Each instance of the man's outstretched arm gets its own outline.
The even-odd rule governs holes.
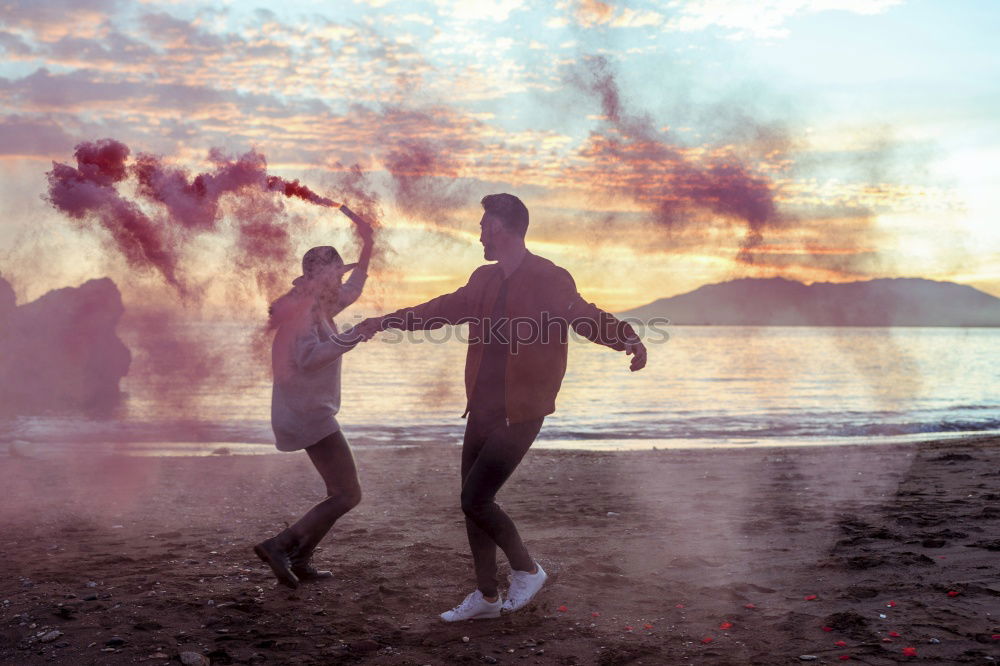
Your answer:
[[[407,330],[425,330],[437,328],[447,324],[454,325],[463,323],[476,316],[473,281],[477,278],[474,272],[468,283],[452,293],[442,295],[421,304],[401,309],[391,313],[362,321],[355,329],[363,334],[376,332],[392,328]]]
[[[632,327],[629,323],[619,320],[611,314],[584,300],[577,290],[573,279],[569,272],[560,268],[552,283],[553,305],[556,314],[564,319],[577,333],[591,341],[633,356],[630,366],[631,371],[638,371],[645,366],[647,359],[647,350]]]

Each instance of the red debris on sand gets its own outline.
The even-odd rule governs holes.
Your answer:
[[[1000,640],[1000,634],[995,634],[991,635],[991,637],[992,640]]]
[[[756,608],[755,604],[751,603],[748,603],[744,605],[744,608],[749,609],[754,609]]]
[[[960,592],[956,590],[950,590],[946,593],[949,597],[953,597],[957,596],[961,593]]]
[[[644,629],[649,630],[653,629],[655,625],[649,624],[648,623],[644,625]]]
[[[675,605],[675,608],[682,609],[685,607],[684,604],[681,604],[679,603]]]
[[[894,638],[901,637],[901,633],[900,635],[899,633],[894,631],[890,631],[888,635]]]
[[[846,661],[851,659],[851,656],[849,655],[841,655],[837,658],[842,661]]]
[[[560,605],[557,610],[560,612],[566,612],[569,610],[567,606],[565,605]]]
[[[896,606],[897,605],[895,601],[890,601],[888,602],[887,602],[886,606],[891,608]]]
[[[822,626],[824,627],[821,627],[824,632],[832,632],[834,629],[832,627],[826,626]]]
[[[902,654],[909,657],[910,656],[914,657],[917,656],[917,651],[915,647],[904,647],[902,650]]]
[[[630,625],[625,625],[624,630],[628,632],[629,632],[633,631],[634,627]]]
[[[719,626],[720,629],[728,629],[732,628],[733,624],[733,623],[727,621],[723,621]]]
[[[814,594],[809,594],[811,595],[805,595],[804,600],[808,601],[812,601],[818,599],[818,595]]]
[[[707,644],[712,642],[713,638],[709,636],[707,636],[703,638],[702,637],[701,642],[703,644]]]
[[[591,615],[593,617],[600,617],[600,612],[592,612]]]
[[[835,645],[839,647],[843,647],[847,646],[847,645],[846,641],[840,640],[839,640],[835,642]]]

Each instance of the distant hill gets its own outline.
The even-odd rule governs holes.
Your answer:
[[[846,283],[815,283],[808,285],[781,278],[759,279],[747,278],[703,286],[691,292],[668,298],[664,298],[619,314],[620,316],[647,320],[653,317],[664,317],[679,325],[789,325],[836,326],[1000,326],[1000,299],[968,286],[916,278],[879,279]]]

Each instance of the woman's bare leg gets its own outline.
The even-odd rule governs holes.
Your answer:
[[[359,504],[361,500],[361,488],[354,459],[348,444],[342,433],[338,431],[305,450],[326,484],[326,498],[311,509],[288,530],[295,539],[296,551],[291,559],[306,561],[316,547],[332,527],[336,520]]]
[[[293,525],[276,536],[257,545],[254,550],[261,559],[270,565],[280,583],[295,588],[300,578],[319,577],[329,577],[328,572],[318,572],[308,563],[313,551],[338,519],[357,505],[362,497],[355,463],[347,441],[339,431],[305,449],[326,484],[327,497],[312,508]]]

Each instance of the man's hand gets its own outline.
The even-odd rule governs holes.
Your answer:
[[[635,339],[625,343],[625,352],[627,356],[629,355],[633,356],[630,366],[630,370],[634,372],[642,369],[646,365],[647,357],[647,352],[646,348],[641,341]]]

